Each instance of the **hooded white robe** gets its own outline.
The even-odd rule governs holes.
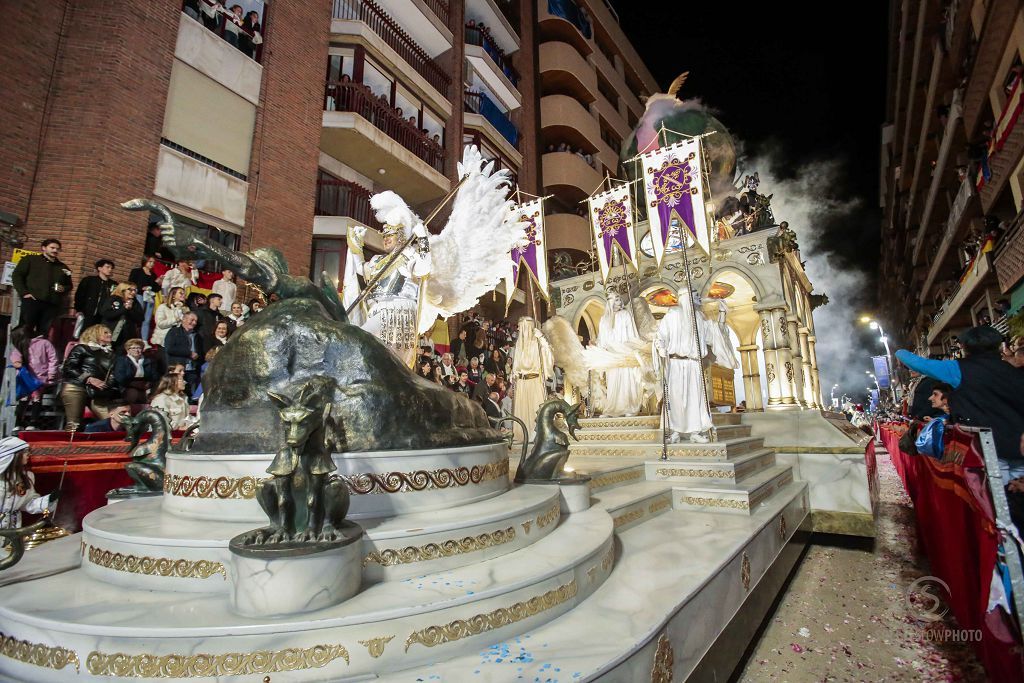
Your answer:
[[[618,417],[637,414],[641,407],[643,396],[642,369],[638,366],[607,369],[605,373],[606,393],[601,412],[603,416]],[[617,310],[610,297],[605,313],[600,322],[597,341],[598,346],[607,349],[622,348],[626,343],[641,338],[629,310]]]
[[[538,409],[547,398],[546,381],[553,376],[553,356],[550,348],[533,318],[523,316],[518,323],[518,336],[514,352],[513,371],[514,391],[512,413],[526,423],[529,432],[528,437],[532,441]]]
[[[701,338],[700,346],[694,332],[693,309],[689,296],[682,292],[679,297],[679,303],[668,311],[660,322],[655,340],[655,350],[667,374],[668,427],[671,431],[686,434],[706,431],[713,426],[703,385],[701,360],[706,353],[709,336],[708,331],[709,323],[701,316],[697,316],[696,324]]]

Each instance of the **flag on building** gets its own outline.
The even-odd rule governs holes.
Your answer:
[[[607,191],[594,195],[588,199],[590,218],[598,256],[602,279],[606,281],[613,261],[613,254],[617,249],[626,261],[638,268],[638,252],[633,210],[628,184],[624,184]]]
[[[678,238],[687,235],[707,255],[710,251],[710,240],[701,171],[701,148],[698,140],[686,140],[660,149],[656,149],[640,156],[642,165],[651,237],[656,260],[660,267],[668,244],[672,241],[674,231],[679,229]]]
[[[523,240],[511,250],[509,270],[505,277],[506,289],[506,311],[515,291],[521,267],[525,267],[544,298],[548,300],[548,274],[547,257],[543,223],[544,219],[543,199],[540,198],[515,206],[509,219],[527,224]]]

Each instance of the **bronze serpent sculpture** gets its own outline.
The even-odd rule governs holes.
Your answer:
[[[559,416],[563,418],[568,429],[568,435],[576,439],[575,431],[579,428],[578,414],[582,404],[571,406],[560,397],[543,403],[538,410],[533,449],[527,457],[527,440],[523,444],[521,458],[514,480],[518,484],[529,483],[556,483],[576,478],[565,476],[564,467],[570,455],[568,437],[556,423]],[[496,427],[506,422],[518,422],[527,434],[525,423],[518,417],[511,416],[492,420]]]

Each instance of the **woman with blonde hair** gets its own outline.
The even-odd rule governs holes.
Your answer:
[[[144,311],[136,302],[137,287],[134,283],[127,282],[118,284],[100,310],[100,315],[103,324],[111,330],[114,348],[122,348],[125,342],[130,339],[139,337],[141,325],[143,321]]]
[[[112,335],[110,329],[104,325],[94,325],[87,328],[80,337],[80,342],[71,349],[62,367],[62,379],[61,398],[65,412],[66,428],[72,431],[76,430],[80,425],[86,404],[89,404],[92,411],[102,418],[106,416],[106,410],[100,402],[120,397],[112,377],[114,363],[114,352],[111,346]]]
[[[186,428],[191,422],[189,410],[189,404],[185,394],[185,381],[183,376],[167,374],[161,379],[150,402],[151,408],[158,410],[166,416],[173,430],[180,430]]]
[[[167,297],[156,310],[156,325],[150,342],[155,345],[163,346],[168,331],[180,323],[185,313],[190,312],[185,303],[185,289],[181,287],[174,287],[169,292]]]

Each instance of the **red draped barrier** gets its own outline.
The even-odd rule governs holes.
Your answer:
[[[1012,618],[1001,609],[988,610],[989,594],[1000,540],[990,495],[985,480],[984,462],[975,436],[954,426],[946,427],[944,458],[942,462],[927,456],[906,454],[899,447],[899,441],[908,426],[896,423],[881,425],[880,436],[914,506],[917,529],[922,549],[929,561],[931,575],[943,580],[949,588],[948,605],[960,628],[981,631],[982,637],[973,647],[992,681],[1023,681],[1024,671],[1020,632]]]
[[[54,522],[59,526],[73,532],[81,530],[82,521],[88,513],[107,504],[106,494],[110,489],[134,485],[123,467],[130,459],[123,432],[77,433],[72,440],[66,432],[54,431],[25,431],[18,435],[30,444],[29,467],[35,478],[35,488],[41,494],[47,494],[59,487],[63,472],[65,476]],[[180,437],[181,432],[174,432],[174,438]],[[66,474],[64,464],[67,460]]]

